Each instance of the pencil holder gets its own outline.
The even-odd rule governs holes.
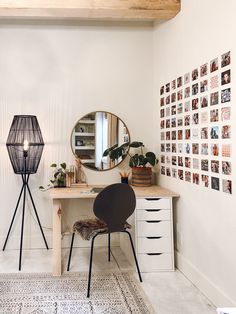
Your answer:
[[[129,184],[128,183],[128,177],[121,177],[121,183]]]

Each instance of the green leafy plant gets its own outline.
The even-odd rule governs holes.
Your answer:
[[[145,153],[143,148],[145,147],[143,143],[138,141],[136,141],[129,143],[125,143],[120,146],[117,144],[109,148],[104,151],[103,156],[109,156],[112,161],[118,160],[121,156],[123,158],[128,154],[130,158],[129,165],[131,168],[136,167],[145,167],[149,165],[154,166],[158,163],[158,160],[156,156],[153,152],[149,152]],[[135,153],[133,154],[130,153],[130,148],[135,149]],[[141,151],[137,152],[137,150],[138,149]]]
[[[53,187],[62,187],[66,185],[66,173],[68,172],[66,163],[64,162],[59,165],[59,166],[55,163],[51,164],[50,167],[54,169],[53,179],[50,179],[50,183],[48,184],[46,188],[42,186],[39,187],[40,190],[44,191],[49,189]]]

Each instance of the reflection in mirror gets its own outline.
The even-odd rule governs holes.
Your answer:
[[[83,165],[91,169],[98,170],[108,170],[115,167],[117,165],[126,157],[124,156],[120,157],[119,160],[115,161],[110,160],[109,156],[103,157],[104,151],[114,145],[118,145],[119,146],[130,141],[129,131],[123,121],[113,114],[106,112],[93,112],[88,114],[79,120],[72,131],[71,142],[72,149],[74,154],[79,157]]]

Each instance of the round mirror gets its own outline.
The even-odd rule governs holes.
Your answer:
[[[80,159],[82,164],[87,167],[94,170],[102,171],[111,169],[118,165],[126,156],[128,154],[123,155],[113,162],[104,152],[108,149],[114,146],[121,146],[122,144],[130,142],[130,135],[126,125],[119,117],[109,112],[97,111],[88,114],[80,119],[76,124],[72,131],[71,140],[71,145],[73,153]]]

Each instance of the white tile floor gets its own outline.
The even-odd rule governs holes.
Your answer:
[[[206,297],[203,296],[200,291],[178,271],[173,272],[166,272],[147,274],[143,274],[143,282],[141,285],[152,304],[157,314],[216,314],[216,310]],[[107,262],[107,248],[95,248],[93,269],[94,271],[111,270],[130,270],[131,268],[120,248],[112,248],[112,254],[111,263]],[[23,255],[22,272],[51,272],[51,250],[24,250]],[[18,268],[18,260],[19,252],[14,250],[9,250],[4,252],[0,251],[0,273],[16,273]],[[89,256],[90,250],[86,248],[74,249],[71,264],[71,271],[88,271],[88,266]],[[63,270],[65,271],[67,263],[68,251],[66,248],[63,252]]]

